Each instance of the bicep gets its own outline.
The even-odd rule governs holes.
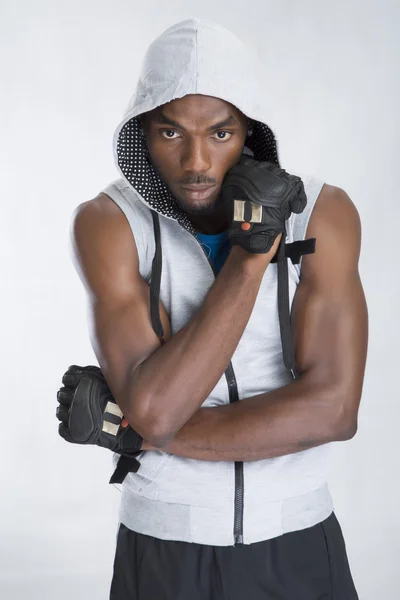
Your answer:
[[[339,188],[325,185],[311,215],[306,237],[316,237],[316,253],[302,258],[301,278],[292,305],[292,323],[297,367],[301,376],[307,376],[309,380],[330,390],[343,401],[350,420],[355,420],[361,396],[367,351],[368,323],[367,307],[358,269],[361,237],[361,227],[358,212],[346,193]]]
[[[89,332],[93,349],[112,393],[122,410],[128,376],[145,360],[160,347],[160,341],[153,329],[150,316],[150,288],[140,275],[137,249],[131,230],[125,216],[120,209],[110,198],[102,196],[79,206],[73,216],[71,226],[71,237],[75,266],[87,292]],[[169,319],[164,307],[160,301],[160,315],[167,340],[171,336]]]

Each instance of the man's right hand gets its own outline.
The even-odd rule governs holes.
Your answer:
[[[298,176],[291,175],[272,163],[258,161],[243,154],[239,163],[229,171],[223,182],[222,191],[222,198],[227,208],[230,217],[231,225],[229,231],[229,236],[232,246],[237,245],[245,249],[248,253],[267,254],[274,250],[271,259],[275,255],[279,242],[275,244],[285,231],[285,222],[290,216],[292,212],[301,214],[307,203],[307,199],[302,181]]]

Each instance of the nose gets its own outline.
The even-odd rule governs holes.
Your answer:
[[[207,171],[211,168],[211,163],[209,149],[206,140],[199,138],[193,138],[191,139],[187,139],[184,145],[183,152],[181,158],[181,166],[183,170],[195,173],[203,173]]]

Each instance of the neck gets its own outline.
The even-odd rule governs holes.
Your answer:
[[[227,222],[218,226],[214,222],[212,223],[201,222],[201,223],[197,221],[195,222],[191,219],[194,229],[199,233],[213,235],[218,234],[223,232],[227,230],[229,226]]]
[[[222,206],[211,213],[206,215],[188,215],[188,219],[189,218],[195,230],[200,233],[207,234],[217,234],[227,230],[229,227],[229,221],[225,211]]]

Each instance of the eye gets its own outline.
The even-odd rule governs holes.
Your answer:
[[[169,135],[165,135],[163,134],[168,134],[173,133],[171,134],[178,133],[174,130],[171,129],[167,130],[162,130],[161,133],[166,139],[178,139]],[[179,138],[179,133],[178,136]]]
[[[232,133],[225,131],[218,131],[214,134],[217,136],[217,141],[225,141],[229,140],[232,135]],[[221,134],[225,137],[219,137]]]

